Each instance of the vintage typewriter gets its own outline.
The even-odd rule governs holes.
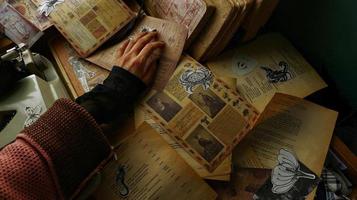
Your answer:
[[[0,149],[15,139],[17,134],[24,128],[32,124],[53,104],[56,99],[68,97],[68,94],[55,69],[51,62],[43,56],[39,54],[31,52],[23,43],[11,49],[7,50],[4,54],[0,56],[1,61],[8,61],[12,67],[25,71],[26,73],[25,77],[11,85],[11,89],[0,96]]]

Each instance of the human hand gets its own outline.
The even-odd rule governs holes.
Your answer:
[[[155,30],[155,32],[143,32],[136,34],[133,38],[125,40],[121,45],[117,53],[118,57],[117,64],[121,67],[125,69],[133,74],[143,81],[145,84],[149,85],[153,79],[157,68],[156,62],[160,57],[165,44],[165,43],[157,39],[158,34]]]

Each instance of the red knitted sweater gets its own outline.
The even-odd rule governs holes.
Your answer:
[[[86,183],[110,158],[112,154],[110,146],[98,125],[89,113],[79,105],[67,99],[61,99],[56,102],[36,123],[22,131],[14,142],[8,145],[0,151],[0,199],[32,200],[45,199],[70,199],[74,198]]]

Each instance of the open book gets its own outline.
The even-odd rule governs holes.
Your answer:
[[[227,85],[213,75],[209,69],[201,65],[189,56],[182,56],[177,68],[166,87],[161,91],[152,90],[145,98],[143,104],[146,110],[151,116],[156,121],[165,128],[168,133],[195,159],[202,165],[211,172],[219,166],[225,158],[229,155],[235,146],[251,129],[258,117],[258,112],[236,92],[227,87]]]

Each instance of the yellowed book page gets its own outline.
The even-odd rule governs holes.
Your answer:
[[[94,195],[99,199],[113,200],[122,199],[133,200],[156,199],[208,199],[216,199],[216,194],[180,157],[161,137],[158,133],[145,122],[143,125],[139,127],[135,134],[127,139],[115,150],[118,160],[109,163],[102,172],[102,182]]]
[[[135,127],[137,128],[145,122],[155,129],[165,140],[185,161],[199,176],[205,179],[216,180],[220,180],[229,181],[229,175],[232,170],[231,166],[232,164],[231,160],[231,156],[229,156],[223,161],[221,165],[216,168],[213,172],[210,172],[191,157],[185,149],[168,134],[167,130],[154,120],[151,119],[142,106],[137,106],[135,109]]]
[[[102,83],[106,79],[109,74],[109,71],[104,69],[89,62],[83,59],[81,59],[77,53],[63,37],[57,37],[50,41],[49,44],[52,53],[61,72],[63,77],[65,77],[67,85],[70,89],[71,95],[74,99],[82,95],[86,92],[88,92],[92,89],[97,85]]]
[[[241,47],[227,51],[217,58],[207,62],[208,67],[218,76],[223,76],[237,79],[237,90],[244,95],[249,102],[261,112],[262,112],[276,92],[283,93],[303,98],[327,86],[326,84],[313,68],[289,42],[278,33],[272,33],[260,37],[254,41]]]
[[[323,166],[338,115],[338,113],[305,100],[285,94],[277,93],[265,109],[255,127],[243,141],[238,145],[234,152],[234,162],[240,167],[263,168],[272,169],[277,163],[276,158],[280,149],[284,148],[296,154],[297,158],[316,174],[320,174]]]
[[[49,16],[50,19],[56,27],[71,44],[82,57],[86,57],[98,48],[102,44],[122,28],[130,21],[132,20],[135,15],[121,0],[67,0],[62,3],[57,4]]]
[[[294,154],[294,156],[310,170],[319,176],[322,171],[329,146],[337,118],[338,113],[302,99],[285,94],[277,93],[268,105],[262,114],[256,126],[249,134],[246,139],[241,142],[234,151],[234,164],[240,167],[251,168],[262,168],[271,169],[278,165],[278,155],[280,150],[284,149]],[[308,199],[313,199],[314,193],[309,195]]]
[[[209,69],[203,66],[192,58],[184,54],[181,59],[175,72],[167,85],[163,91],[158,91],[152,90],[147,96],[142,103],[145,109],[155,121],[165,128],[170,135],[197,161],[206,168],[209,172],[213,172],[223,161],[226,157],[230,155],[233,148],[251,129],[258,117],[259,113],[246,101],[219,79],[214,77]]]
[[[144,1],[145,9],[150,15],[160,18],[165,19],[176,22],[185,26],[188,28],[188,38],[191,39],[191,35],[195,32],[200,31],[196,29],[199,25],[205,16],[207,11],[207,6],[204,0],[190,0],[186,1],[166,0],[148,0]]]
[[[216,8],[209,21],[192,44],[189,50],[190,55],[197,60],[201,60],[210,49],[210,48],[215,42],[219,38],[224,36],[220,35],[225,27],[230,21],[234,11],[235,10],[234,5],[231,1],[223,0],[215,0],[211,1]]]
[[[174,71],[182,53],[185,43],[187,36],[187,29],[182,25],[169,21],[148,16],[144,16],[141,20],[136,26],[133,31],[132,36],[136,33],[141,32],[144,28],[149,30],[156,29],[159,34],[159,40],[164,41],[166,45],[161,57],[158,65],[158,69],[154,83],[153,87],[158,90],[162,90],[165,86],[169,78]],[[120,46],[120,43],[108,48],[97,52],[88,58],[86,59],[89,61],[107,69],[111,70],[113,66],[117,65],[117,50]]]
[[[37,7],[32,1],[28,0],[12,0],[8,1],[17,11],[34,25],[40,30],[43,31],[51,26],[52,26],[52,24],[48,19],[48,18],[43,15],[39,14],[38,10],[37,12]]]

